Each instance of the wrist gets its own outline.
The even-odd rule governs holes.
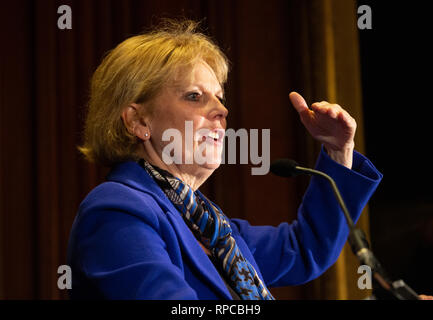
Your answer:
[[[351,144],[341,149],[336,150],[328,147],[324,146],[324,149],[331,159],[340,164],[348,168],[348,169],[352,169],[353,158],[354,144],[354,143]]]

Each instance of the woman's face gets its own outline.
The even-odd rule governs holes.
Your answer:
[[[167,157],[174,160],[180,169],[189,172],[203,168],[214,170],[220,165],[221,161],[223,145],[223,139],[226,127],[226,119],[228,111],[223,104],[223,91],[211,67],[204,62],[199,62],[193,68],[191,73],[186,76],[179,75],[176,80],[164,87],[152,102],[154,113],[149,123],[150,141],[156,152],[166,164]],[[179,132],[178,136],[172,133]]]

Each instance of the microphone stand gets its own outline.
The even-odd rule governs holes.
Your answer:
[[[328,175],[320,171],[295,165],[295,166],[296,171],[312,175],[320,176],[326,179],[331,185],[335,196],[343,212],[349,227],[349,234],[348,241],[354,254],[355,254],[362,265],[366,265],[370,267],[375,281],[384,289],[398,300],[420,300],[419,295],[402,280],[391,281],[379,262],[370,249],[370,246],[362,229],[356,228],[351,217],[343,199],[334,180]]]

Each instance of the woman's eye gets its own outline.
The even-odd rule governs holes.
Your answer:
[[[197,92],[191,92],[193,93],[188,93],[187,95],[187,99],[191,100],[192,101],[198,101],[200,96],[201,95]]]

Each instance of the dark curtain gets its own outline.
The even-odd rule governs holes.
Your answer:
[[[90,1],[52,0],[34,1],[17,0],[0,2],[0,15],[2,38],[1,62],[0,157],[0,299],[64,299],[68,293],[57,288],[57,267],[66,263],[66,251],[69,232],[79,204],[88,192],[103,180],[109,170],[86,163],[75,148],[80,144],[90,76],[107,51],[126,38],[147,29],[161,17],[185,17],[202,20],[204,29],[224,50],[232,63],[230,78],[226,88],[229,112],[228,127],[236,129],[245,128],[271,129],[271,160],[280,157],[294,158],[307,165],[313,165],[319,146],[310,139],[289,103],[288,92],[294,90],[303,93],[309,101],[336,100],[355,114],[360,126],[357,145],[362,146],[362,122],[355,6],[353,1],[259,1],[237,0],[210,1],[188,0],[165,1],[111,0]],[[251,165],[224,165],[202,186],[202,191],[219,204],[228,216],[247,219],[254,225],[263,224],[276,225],[296,218],[296,211],[308,182],[307,178],[284,180],[269,175],[251,176]],[[279,299],[348,298],[345,268],[346,259],[337,268],[312,284],[272,290]],[[72,10],[72,30],[60,30],[57,26],[59,5],[69,5]],[[353,53],[346,58],[346,49]]]

